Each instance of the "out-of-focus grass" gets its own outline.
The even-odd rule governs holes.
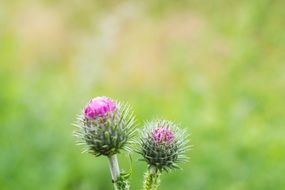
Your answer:
[[[144,120],[161,117],[177,121],[191,132],[194,149],[190,152],[191,162],[183,165],[184,170],[162,175],[161,189],[241,190],[266,189],[279,190],[284,189],[285,153],[285,116],[285,73],[285,38],[284,31],[285,21],[284,2],[263,0],[243,1],[215,1],[211,2],[191,1],[146,1],[142,3],[131,1],[120,3],[113,1],[30,1],[0,1],[0,122],[1,126],[0,139],[0,190],[27,189],[112,189],[106,158],[94,158],[87,154],[81,154],[72,135],[72,123],[84,104],[93,96],[105,95],[125,101],[133,105],[141,127]],[[133,155],[133,174],[131,179],[132,189],[139,189],[142,184],[142,176],[146,167],[144,163],[136,162],[137,156]],[[126,156],[122,155],[122,165],[126,171],[129,166]]]

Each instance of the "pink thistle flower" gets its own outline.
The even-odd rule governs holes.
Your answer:
[[[122,150],[130,151],[130,147],[131,141],[134,136],[134,134],[136,123],[131,107],[127,104],[124,104],[113,100],[107,97],[95,97],[86,105],[77,119],[76,127],[75,136],[79,139],[79,143],[85,145],[84,151],[89,152],[96,156],[104,155],[109,157],[118,153]]]
[[[97,98],[93,98],[85,107],[83,111],[84,116],[88,119],[95,119],[99,117],[103,117],[110,113],[114,113],[117,109],[117,105],[115,104],[113,100],[107,97],[95,97]]]
[[[187,161],[187,156],[185,155],[186,151],[190,148],[188,137],[185,130],[181,129],[173,122],[165,120],[152,120],[154,121],[146,122],[144,127],[141,131],[140,139],[137,142],[140,146],[137,151],[144,158],[140,159],[146,161],[150,168],[154,168],[160,171],[164,170],[167,171],[171,169],[179,168],[178,163]]]
[[[173,140],[174,136],[172,130],[171,132],[170,128],[166,127],[158,127],[153,130],[152,135],[153,140],[157,143],[169,143]]]

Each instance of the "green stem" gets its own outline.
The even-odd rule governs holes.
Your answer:
[[[129,185],[127,179],[122,175],[121,175],[118,162],[117,156],[116,154],[108,157],[109,162],[109,166],[112,178],[112,181],[114,185],[114,189],[117,190],[129,190]]]
[[[111,174],[113,185],[114,183],[114,189],[117,190],[118,190],[116,183],[115,183],[120,175],[120,171],[118,161],[116,153],[115,155],[113,155],[108,157],[109,161],[109,166]]]
[[[144,179],[143,190],[157,190],[160,183],[160,172],[154,167],[150,167],[146,173],[145,174]]]

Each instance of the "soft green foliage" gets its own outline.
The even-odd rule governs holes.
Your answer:
[[[285,186],[284,174],[285,168],[285,97],[285,69],[284,0],[247,0],[236,1],[230,0],[208,1],[183,0],[179,1],[167,0],[147,0],[144,4],[134,0],[124,1],[113,1],[109,0],[97,1],[4,0],[0,2],[0,165],[0,190],[109,190],[113,188],[111,183],[107,159],[86,154],[80,154],[81,148],[75,145],[71,124],[83,105],[92,97],[104,95],[128,102],[133,105],[140,124],[145,120],[163,117],[177,122],[190,131],[193,149],[189,154],[191,158],[189,163],[180,165],[183,169],[161,176],[160,190],[283,190]],[[141,188],[145,164],[134,161],[130,185],[133,190]],[[122,169],[128,168],[128,159],[122,154],[119,158]],[[139,156],[133,155],[133,160],[137,160]]]

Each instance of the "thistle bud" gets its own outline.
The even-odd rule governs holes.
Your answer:
[[[185,135],[185,131],[180,129],[172,122],[164,120],[158,120],[146,123],[144,128],[141,132],[141,136],[139,142],[140,147],[137,152],[142,155],[143,158],[140,160],[146,161],[150,168],[154,168],[160,171],[164,170],[168,171],[170,169],[179,168],[177,164],[187,160],[187,158],[184,154],[189,148],[189,140],[187,140],[187,135]]]
[[[85,107],[82,112],[79,116],[77,121],[75,134],[78,138],[80,143],[81,144],[85,145],[85,151],[89,152],[97,156],[103,155],[107,156],[111,156],[120,152],[121,149],[128,150],[128,145],[133,137],[134,131],[135,120],[133,115],[128,105],[118,103],[106,97],[96,97],[91,100]]]

